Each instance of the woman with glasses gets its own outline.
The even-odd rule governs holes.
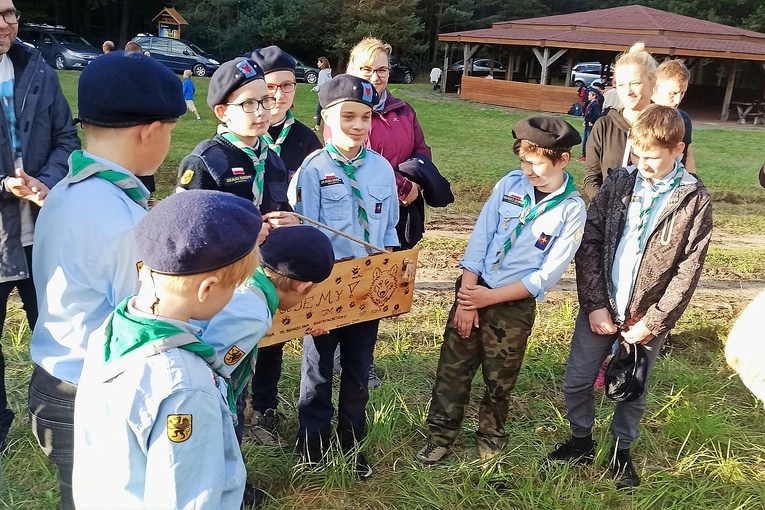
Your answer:
[[[220,122],[215,136],[198,144],[191,154],[184,158],[179,166],[177,190],[202,189],[225,191],[253,201],[264,215],[274,211],[291,211],[286,195],[287,173],[282,159],[273,151],[269,149],[268,142],[261,137],[269,132],[271,113],[277,106],[277,100],[269,90],[260,67],[253,59],[240,57],[223,64],[214,74],[209,83],[207,103]],[[263,222],[260,243],[264,240],[271,228],[270,222]]]

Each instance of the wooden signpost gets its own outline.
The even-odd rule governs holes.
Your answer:
[[[355,323],[402,314],[410,311],[414,292],[414,284],[418,253],[417,249],[378,254],[363,258],[336,263],[329,278],[315,287],[301,303],[287,311],[277,311],[272,327],[259,343],[259,347],[281,343],[296,338],[302,338],[311,327],[320,327],[328,330]]]

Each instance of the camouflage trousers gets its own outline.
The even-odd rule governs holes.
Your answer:
[[[508,413],[510,394],[515,385],[522,363],[528,339],[534,323],[536,303],[532,296],[521,300],[493,305],[479,310],[479,328],[473,328],[468,339],[460,337],[454,324],[454,319],[457,303],[453,304],[445,330],[427,421],[430,443],[440,446],[449,446],[455,441],[460,430],[465,410],[470,398],[471,381],[481,366],[485,388],[478,412],[479,423],[476,435],[476,443],[480,453],[482,449],[497,451],[505,447],[508,441],[504,426]]]

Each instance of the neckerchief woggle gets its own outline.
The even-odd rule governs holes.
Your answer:
[[[261,138],[269,145],[267,146],[279,156],[281,153],[281,146],[289,134],[291,128],[295,121],[294,116],[291,110],[288,110],[280,132],[276,140],[271,137],[270,133],[266,132]]]

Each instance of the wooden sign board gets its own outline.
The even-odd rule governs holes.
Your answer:
[[[320,327],[328,330],[347,325],[409,312],[412,304],[418,249],[381,254],[336,263],[329,278],[315,287],[300,304],[286,311],[277,311],[271,328],[259,343],[259,347],[282,343],[295,338],[301,338],[311,327]]]

